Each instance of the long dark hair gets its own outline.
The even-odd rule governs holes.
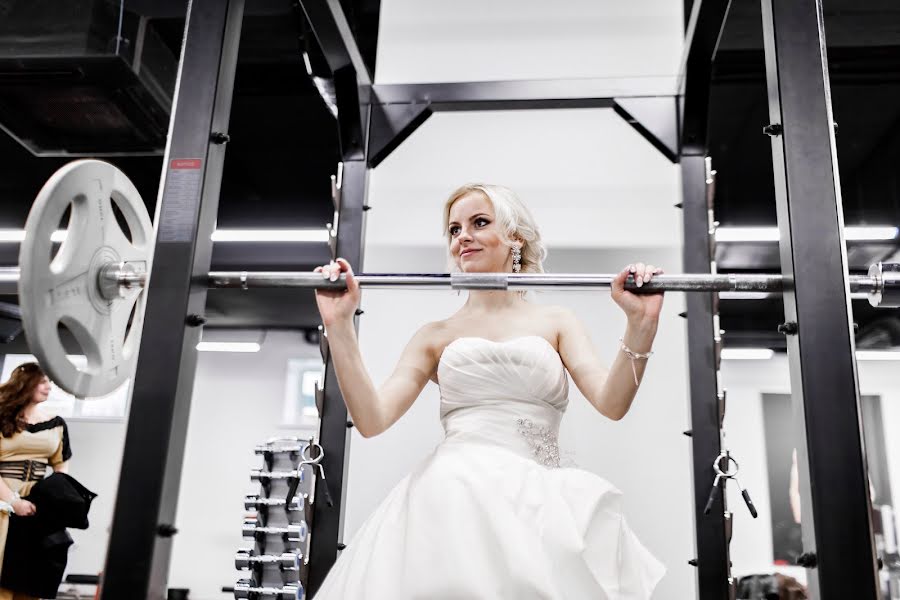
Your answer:
[[[46,375],[37,363],[29,362],[18,366],[12,372],[10,379],[0,386],[0,437],[10,437],[24,430],[27,425],[23,414],[24,410],[32,401],[34,391],[37,386]]]

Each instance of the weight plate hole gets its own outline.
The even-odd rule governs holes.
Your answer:
[[[131,229],[124,214],[121,209],[121,208],[114,194],[111,198],[111,202],[112,210],[115,216],[116,221],[126,238],[132,243],[134,243],[134,241]]]
[[[58,333],[62,346],[65,351],[67,360],[79,371],[84,371],[86,367],[86,353],[78,338],[73,330],[69,328],[63,320],[58,323]]]
[[[52,241],[50,259],[51,263],[55,260],[67,236],[72,208],[72,203],[70,202],[63,213],[57,226],[51,238]]]
[[[123,346],[127,341],[132,331],[132,327],[137,312],[138,306],[141,303],[137,300],[135,300],[130,313],[128,321],[126,326],[125,335],[123,341]]]

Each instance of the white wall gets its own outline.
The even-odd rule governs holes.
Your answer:
[[[86,530],[69,530],[76,544],[70,549],[67,573],[96,574],[102,570],[106,552],[120,470],[126,428],[124,422],[98,422],[69,420],[68,425],[73,456],[69,468],[69,473],[98,495],[92,504],[89,516],[90,527]]]
[[[604,248],[643,246],[672,248],[680,246],[681,225],[673,204],[680,201],[679,171],[610,109],[573,109],[565,110],[452,113],[436,113],[370,175],[370,205],[378,208],[368,213],[366,247],[435,246],[441,234],[440,207],[447,194],[464,183],[478,181],[511,186],[526,202],[543,228],[545,240],[549,247]]]
[[[740,480],[750,493],[759,513],[759,518],[755,520],[751,518],[736,487],[729,486],[729,505],[734,513],[734,532],[731,547],[734,570],[737,575],[779,570],[790,574],[803,581],[807,572],[802,568],[772,567],[773,550],[771,530],[769,493],[763,420],[762,395],[766,393],[790,394],[789,366],[785,355],[777,355],[772,359],[763,361],[725,360],[721,369],[723,386],[727,389],[727,408],[724,424],[727,434],[727,444],[740,464]],[[896,361],[863,361],[858,362],[860,393],[881,396],[882,417],[892,499],[900,498],[900,437],[894,434],[900,430],[900,390]]]
[[[567,0],[550,4],[541,0],[457,0],[453,2],[438,0],[382,0],[376,80],[380,83],[607,77],[673,76],[678,73],[683,32],[682,3],[665,0],[632,0],[625,2],[586,0]]]

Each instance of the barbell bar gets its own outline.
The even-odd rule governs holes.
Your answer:
[[[121,170],[106,162],[90,159],[74,161],[58,169],[41,189],[28,216],[19,255],[19,268],[0,268],[0,294],[18,294],[23,326],[30,348],[53,382],[78,398],[97,397],[113,392],[131,375],[136,357],[143,316],[152,247],[155,233],[145,205],[134,185]],[[615,274],[449,273],[429,274],[365,273],[355,276],[362,288],[387,289],[519,290],[586,290],[611,287]],[[779,293],[790,290],[791,280],[775,274],[660,274],[639,288],[630,275],[624,287],[633,292],[756,292]],[[213,288],[290,288],[339,289],[347,287],[345,275],[333,282],[314,272],[271,272],[213,271],[197,284]],[[854,294],[866,294],[872,306],[900,307],[900,264],[875,264],[866,275],[849,275],[849,291]],[[70,330],[85,354],[87,366],[76,366],[68,357],[59,335],[60,323]],[[67,236],[57,250],[52,237],[67,209],[70,213]],[[127,224],[127,236],[115,217],[114,204]]]
[[[611,288],[616,274],[558,273],[365,273],[354,276],[360,287],[365,289],[538,290],[579,291]],[[661,274],[639,287],[630,275],[626,281],[625,289],[637,293],[676,292],[762,292],[779,294],[785,291],[787,278],[776,274]],[[265,271],[211,271],[206,284],[209,289],[244,289],[297,288],[331,290],[346,289],[346,276],[342,274],[338,280],[332,281],[315,272]],[[900,308],[900,263],[878,263],[871,266],[867,275],[849,275],[849,291],[853,294],[866,294],[873,307]],[[148,275],[124,269],[119,265],[104,265],[97,277],[97,287],[102,290],[136,290],[146,287]],[[0,294],[14,295],[19,280],[17,268],[0,269]],[[104,297],[113,301],[113,293],[105,292]]]

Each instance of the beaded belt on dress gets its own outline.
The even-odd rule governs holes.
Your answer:
[[[528,442],[535,460],[546,467],[560,468],[560,451],[558,437],[554,430],[537,425],[530,419],[524,418],[516,418],[517,432]]]
[[[0,461],[0,477],[25,481],[36,481],[42,479],[46,473],[47,463],[42,461],[30,460],[23,460],[19,461]]]

